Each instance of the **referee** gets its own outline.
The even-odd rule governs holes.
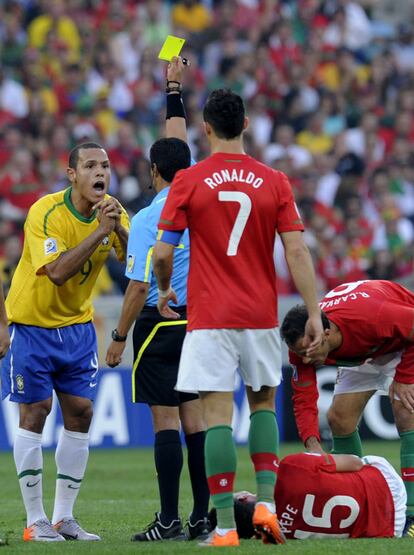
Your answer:
[[[189,263],[189,241],[188,230],[184,234],[181,243],[175,251],[172,284],[179,300],[175,308],[181,318],[173,321],[160,316],[157,307],[158,293],[157,284],[152,271],[152,250],[157,238],[157,225],[172,181],[176,172],[191,166],[191,155],[186,140],[185,114],[181,96],[181,78],[183,67],[181,58],[174,58],[167,70],[167,116],[166,130],[167,138],[156,141],[150,149],[151,174],[153,186],[157,194],[150,205],[133,216],[128,244],[126,276],[130,279],[125,295],[118,325],[112,332],[112,341],[108,349],[106,359],[108,365],[114,367],[121,362],[128,332],[136,319],[133,335],[134,359],[132,374],[132,402],[147,403],[151,411],[155,435],[154,454],[160,497],[161,509],[147,528],[131,537],[133,541],[179,540],[204,539],[211,530],[207,517],[209,494],[204,465],[204,445],[205,427],[198,395],[178,392],[174,388],[176,383],[182,344],[186,333],[186,288]],[[183,456],[179,431],[182,425],[188,450],[188,464],[194,502],[193,509],[184,531],[178,512],[179,480],[183,464]]]

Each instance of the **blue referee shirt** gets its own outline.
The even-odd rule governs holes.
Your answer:
[[[157,240],[158,224],[163,207],[170,188],[169,186],[158,193],[149,206],[141,210],[132,218],[127,250],[126,277],[133,280],[149,283],[150,285],[148,296],[145,304],[149,306],[156,306],[158,298],[157,283],[153,273],[152,256],[153,248]],[[175,247],[173,272],[171,281],[171,285],[177,295],[179,306],[186,305],[187,299],[187,278],[189,267],[189,233],[186,229],[181,238],[180,244]]]

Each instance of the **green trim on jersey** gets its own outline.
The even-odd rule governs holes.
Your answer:
[[[52,206],[46,213],[44,217],[43,224],[43,228],[45,236],[48,237],[47,228],[47,221],[49,216],[56,208],[65,204],[64,200],[63,202],[59,202]]]
[[[84,223],[90,223],[94,221],[96,217],[96,210],[89,219],[81,215],[76,209],[73,204],[71,200],[71,195],[72,187],[68,187],[65,191],[64,196],[64,202],[71,213],[80,221]]]

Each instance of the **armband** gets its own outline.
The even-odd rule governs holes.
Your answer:
[[[181,236],[182,238],[183,231],[160,230],[159,229],[157,236],[157,240],[159,240],[165,243],[172,245],[176,247],[180,244]]]
[[[166,118],[167,120],[174,117],[186,118],[186,115],[180,91],[178,89],[178,94],[167,94],[166,101]],[[170,89],[166,88],[167,93],[171,92],[176,89]]]

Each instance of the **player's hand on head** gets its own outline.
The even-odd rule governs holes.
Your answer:
[[[125,347],[125,342],[118,342],[112,341],[108,348],[106,356],[106,361],[107,365],[111,367],[115,367],[122,362],[122,355],[124,351]]]
[[[391,385],[389,391],[390,397],[392,402],[399,399],[407,411],[414,414],[414,384],[408,384],[397,382],[394,380]]]
[[[306,356],[312,356],[317,348],[322,344],[325,335],[323,327],[322,320],[320,314],[315,316],[309,316],[305,326],[305,330],[303,344],[307,349]]]
[[[167,81],[176,81],[181,83],[184,69],[184,65],[181,56],[174,56],[169,63],[167,69]]]

